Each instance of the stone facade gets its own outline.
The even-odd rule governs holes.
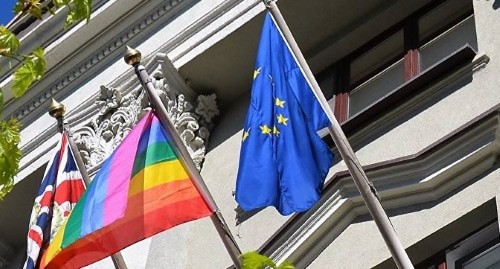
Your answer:
[[[33,198],[47,162],[57,141],[57,122],[46,113],[50,98],[55,98],[66,105],[68,112],[66,117],[89,172],[93,175],[148,107],[148,101],[133,71],[122,59],[127,44],[140,50],[144,56],[142,63],[151,76],[170,117],[242,250],[259,250],[278,261],[291,260],[300,268],[395,268],[388,250],[338,154],[326,181],[324,193],[319,203],[307,213],[283,217],[270,207],[248,216],[240,225],[236,225],[236,204],[233,197],[243,126],[248,105],[256,46],[265,8],[261,0],[159,1],[114,0],[110,1],[94,1],[94,15],[88,24],[81,23],[65,31],[61,27],[63,11],[20,32],[27,49],[40,41],[47,46],[48,74],[21,98],[7,102],[4,113],[18,118],[23,123],[22,142],[23,157],[14,190],[0,206],[0,214],[13,217],[0,219],[0,268],[19,268],[24,256],[26,231]],[[405,83],[402,87],[415,87],[416,94],[399,99],[389,107],[353,115],[342,125],[368,175],[377,189],[394,227],[414,263],[429,269],[429,262],[440,253],[450,253],[445,259],[452,259],[451,249],[462,247],[466,237],[495,222],[498,215],[495,201],[499,188],[499,115],[500,21],[498,1],[460,1],[472,7],[478,51],[464,49],[452,55],[450,67],[428,82],[416,85],[421,77]],[[324,74],[339,67],[337,63],[415,12],[432,1],[374,1],[355,3],[351,1],[278,1],[289,25],[328,98],[334,103],[336,99],[335,80],[324,79]],[[210,220],[200,219],[161,233],[127,248],[122,253],[129,268],[229,268],[231,261]],[[108,258],[87,268],[114,268]],[[9,88],[11,77],[2,76],[0,86]],[[353,126],[367,114],[372,114],[365,123]]]

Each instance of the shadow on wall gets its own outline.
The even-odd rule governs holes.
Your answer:
[[[242,132],[245,122],[247,112],[249,105],[250,96],[250,92],[247,92],[232,102],[232,104],[226,107],[222,108],[221,115],[220,117],[216,119],[216,124],[212,132],[208,146],[207,153],[213,149],[217,147],[223,143],[228,139],[237,133]],[[239,155],[235,157],[239,158]]]
[[[387,113],[405,103],[408,108],[398,113],[397,116],[392,116],[391,118],[387,118],[379,125],[366,127],[366,124],[354,125],[355,126],[351,131],[347,131],[346,134],[355,152],[360,149],[410,120],[429,108],[433,106],[450,95],[473,81],[472,73],[455,80],[444,86],[434,92],[429,94],[425,99],[419,100],[417,105],[408,106],[409,103],[414,103],[414,96],[409,97],[405,100],[393,105],[387,107],[386,109]],[[352,140],[352,134],[364,129],[362,128],[370,128],[370,131],[366,133],[363,137],[356,140]],[[335,152],[334,165],[342,161],[337,149],[334,148]],[[436,119],[428,123],[437,125],[442,124],[442,119]],[[333,146],[333,142],[328,135],[326,138],[328,143]],[[424,85],[424,90],[429,89],[429,84],[425,86]],[[374,117],[375,121],[381,118]],[[433,81],[430,85],[432,85],[437,82]],[[345,131],[344,125],[341,125],[344,130]]]

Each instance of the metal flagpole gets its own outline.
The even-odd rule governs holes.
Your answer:
[[[313,91],[332,124],[329,128],[330,133],[342,157],[345,162],[352,177],[366,204],[368,209],[388,247],[398,268],[414,268],[407,254],[377,196],[376,191],[373,185],[368,179],[361,165],[329,106],[315,78],[291,33],[279,9],[274,1],[270,0],[262,0],[271,13],[281,32],[288,45],[311,86]]]
[[[127,46],[127,51],[124,59],[127,64],[132,65],[141,83],[147,92],[151,104],[157,113],[159,119],[162,124],[168,131],[172,137],[176,152],[183,163],[188,173],[193,180],[193,182],[214,213],[211,215],[211,219],[225,246],[234,264],[237,268],[241,267],[239,258],[241,252],[224,219],[221,213],[209,191],[200,174],[182,141],[178,135],[176,130],[169,118],[166,109],[162,103],[146,70],[145,67],[140,64],[141,58],[140,52]]]
[[[64,115],[66,110],[64,105],[53,99],[52,100],[49,110],[49,114],[53,117],[57,119],[60,132],[66,131],[68,138],[68,142],[71,150],[75,158],[76,164],[82,176],[82,179],[87,187],[90,183],[90,178],[82,158],[78,149],[75,143],[72,138],[72,134],[69,126],[64,123]],[[125,262],[120,252],[118,252],[110,256],[116,269],[127,269]]]

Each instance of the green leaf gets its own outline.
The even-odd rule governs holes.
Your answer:
[[[92,0],[76,0],[76,2],[79,2],[80,7],[78,8],[82,10],[82,14],[87,21],[87,22],[90,20],[92,4]]]
[[[92,3],[92,0],[70,0],[67,5],[71,8],[66,18],[65,24],[65,28],[66,28],[77,22],[82,21],[80,20],[87,19],[87,23],[90,19]]]
[[[242,264],[242,268],[245,269],[262,269],[268,267],[272,268],[276,268],[276,264],[269,258],[254,251],[252,252],[248,252],[241,255]]]
[[[28,9],[28,13],[39,20],[43,20],[42,19],[43,12],[41,8],[37,6],[33,6]]]
[[[19,148],[20,136],[20,125],[18,121],[12,119],[7,121],[5,120],[0,121],[0,200],[12,189],[14,177],[17,173],[21,156],[21,152]]]
[[[33,63],[29,61],[25,61],[15,72],[13,81],[12,90],[15,96],[18,97],[22,96],[32,84],[35,80],[34,68]]]
[[[17,1],[13,9],[13,12],[17,14],[22,12],[24,8],[24,1]]]
[[[42,7],[40,1],[41,0],[25,0],[25,6],[28,6],[28,13],[34,17],[40,20],[42,19],[43,11],[42,12]]]
[[[37,80],[41,79],[45,71],[46,62],[45,61],[45,53],[43,49],[39,47],[33,51],[31,56],[29,56],[31,62],[32,61],[33,62],[35,71],[36,72]]]
[[[278,269],[295,269],[295,267],[292,263],[288,261],[285,261],[276,268]]]
[[[13,180],[3,185],[0,184],[0,201],[2,201],[5,197],[13,188]]]
[[[12,55],[16,53],[18,49],[20,44],[19,40],[16,35],[9,31],[6,27],[2,26],[0,26],[0,55],[7,56],[8,56]]]
[[[59,8],[65,5],[68,5],[68,0],[53,0],[52,2],[56,8]]]
[[[27,13],[41,20],[43,14],[42,5],[39,0],[18,0],[15,5],[13,9],[14,13],[19,14],[19,13],[23,14],[23,15]]]
[[[34,82],[38,80],[43,76],[45,69],[45,65],[44,52],[42,48],[37,48],[33,53],[26,58],[18,69],[14,73],[13,83],[12,86],[12,91],[15,97],[19,97],[23,95]]]

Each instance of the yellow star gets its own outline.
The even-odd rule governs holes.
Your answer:
[[[267,125],[264,125],[260,126],[260,127],[262,134],[271,134],[271,130],[272,131]]]
[[[286,126],[287,124],[288,118],[285,117],[281,114],[280,113],[277,117],[278,123],[280,123]]]
[[[275,105],[280,107],[283,108],[284,108],[285,101],[281,100],[278,98],[276,98],[275,101]]]
[[[247,139],[250,134],[249,131],[250,131],[250,127],[248,130],[244,131],[242,139],[243,142]]]
[[[276,126],[273,126],[273,134],[277,136],[278,138],[280,134],[280,133]]]
[[[260,74],[261,68],[259,67],[258,69],[254,70],[253,79],[255,80],[258,75]]]

